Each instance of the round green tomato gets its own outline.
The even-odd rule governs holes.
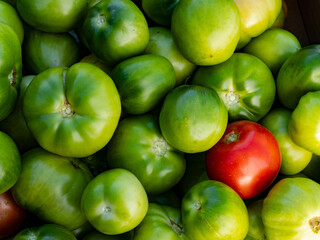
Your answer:
[[[142,114],[147,112],[158,106],[169,91],[174,88],[176,82],[175,77],[175,73],[172,65],[169,60],[162,56],[151,54],[143,55],[131,58],[123,61],[114,67],[110,75],[118,90],[120,95],[122,107],[124,111],[130,114]]]
[[[247,207],[249,218],[249,227],[247,235],[245,239],[243,240],[261,240],[266,239],[265,234],[265,232],[261,217],[262,203],[263,203],[262,200],[259,200],[252,203]]]
[[[0,1],[0,22],[4,23],[11,27],[17,35],[21,44],[22,44],[24,36],[24,30],[22,22],[15,8],[10,5],[4,1]]]
[[[159,121],[162,134],[169,144],[181,151],[187,153],[194,153],[206,151],[212,147],[223,135],[227,125],[228,119],[227,109],[224,104],[215,91],[206,87],[191,85],[193,86],[183,85],[171,90],[166,97],[161,109]]]
[[[85,63],[78,63],[68,68],[60,67],[48,69],[35,77],[27,89],[23,102],[23,112],[28,126],[31,132],[42,148],[59,155],[70,157],[85,157],[91,155],[99,150],[106,145],[112,136],[117,126],[120,117],[121,105],[118,92],[113,82],[109,76],[97,67],[91,64]]]
[[[121,234],[113,235],[109,235],[103,234],[97,231],[94,231],[85,236],[82,240],[132,240],[134,232],[132,231]]]
[[[239,40],[240,32],[240,15],[236,5],[233,0],[180,0],[178,5],[174,9],[171,22],[171,28],[174,39],[183,56],[191,62],[197,65],[212,65],[220,63],[228,59],[233,53]]]
[[[150,54],[155,54],[160,55],[167,58],[171,63],[175,71],[176,77],[176,86],[184,83],[188,77],[192,75],[192,74],[196,68],[196,66],[185,58],[183,57],[173,39],[171,31],[169,29],[162,27],[150,27],[149,30],[150,39],[148,44],[145,50],[145,53]]]
[[[139,225],[147,213],[148,207],[148,200],[147,195],[142,185],[136,177],[130,172],[124,169],[111,169],[113,170],[108,170],[95,177],[87,186],[84,191],[81,200],[81,204],[82,210],[86,217],[93,227],[102,233],[112,235],[121,234],[130,231]]]
[[[291,117],[288,128],[289,134],[293,141],[299,146],[315,154],[320,155],[320,131],[319,127],[320,121],[320,91],[315,92],[310,92],[303,96],[301,98],[298,105],[294,110]]]
[[[320,204],[318,197],[320,194],[320,185],[317,183],[307,178],[286,178],[277,183],[271,190],[265,200],[264,198],[261,216],[265,229],[267,239],[278,240],[304,240],[319,239],[320,221]]]
[[[17,35],[12,29],[12,28],[5,24],[0,22],[0,80],[0,121],[6,118],[12,111],[16,103],[18,96],[18,91],[20,83],[22,76],[22,65],[21,46]]]
[[[133,240],[152,240],[156,239],[177,240],[188,240],[189,238],[184,234],[184,230],[182,226],[180,209],[175,208],[167,206],[162,206],[157,204],[151,203],[146,216],[142,222],[135,230],[135,234]]]
[[[89,50],[101,60],[109,66],[113,66],[123,60],[142,53],[147,45],[149,40],[149,34],[147,22],[141,10],[130,0],[105,0],[98,3],[88,10],[87,14],[83,21],[80,32],[80,35]]]
[[[36,148],[26,153],[22,156],[22,168],[20,176],[12,191],[15,201],[25,209],[31,212],[41,219],[45,221],[62,225],[71,230],[76,229],[86,222],[86,219],[80,208],[80,202],[83,191],[90,180],[92,176],[88,168],[80,160],[72,158],[67,158],[52,154],[40,148]]]
[[[293,110],[298,104],[300,98],[308,92],[311,91],[316,91],[320,90],[320,78],[318,73],[320,70],[320,45],[311,45],[301,49],[286,60],[282,66],[278,74],[276,82],[277,86],[277,91],[278,97],[281,103],[286,107]]]
[[[248,231],[249,222],[247,209],[243,201],[237,193],[228,186],[220,182],[211,180],[207,180],[193,186],[184,197],[182,201],[182,223],[183,223],[186,235],[192,239],[199,240],[206,240],[210,239],[221,240],[229,239],[236,240],[243,240],[245,237]]]
[[[76,240],[76,238],[72,233],[71,231],[59,225],[53,224],[45,224],[37,227],[33,227],[25,229],[15,236],[13,240]]]
[[[112,139],[107,146],[107,156],[108,166],[112,168],[123,168],[128,170],[134,174],[142,184],[148,194],[158,194],[167,191],[177,184],[182,177],[185,171],[185,160],[183,154],[175,149],[167,143],[161,133],[158,121],[158,118],[152,115],[139,115],[141,116],[129,117],[121,121],[112,138]]]
[[[20,15],[24,21],[36,29],[41,31],[48,32],[66,32],[76,27],[78,23],[82,18],[87,10],[88,4],[88,0],[26,0],[17,0],[17,9]]]
[[[283,29],[277,28],[273,28],[266,31],[256,38],[251,41],[243,50],[245,52],[253,55],[257,57],[263,61],[270,69],[275,76],[283,64],[290,56],[294,54],[301,49],[301,46],[298,39],[290,32]]]
[[[311,159],[312,153],[297,145],[293,141],[289,136],[288,127],[291,117],[291,113],[289,110],[282,108],[278,108],[272,110],[262,119],[261,124],[271,131],[276,138],[278,142],[280,148],[281,154],[281,164],[280,173],[288,175],[292,175],[296,174],[300,172],[307,166]]]
[[[2,132],[0,132],[0,185],[0,194],[4,193],[5,192],[11,188],[17,181],[19,177],[21,169],[21,160],[19,151],[14,141],[6,134]]]
[[[228,110],[228,117],[229,121],[246,120],[250,120],[256,122],[264,116],[270,109],[274,101],[276,92],[274,79],[268,67],[258,58],[249,54],[241,53],[235,53],[232,57],[225,62],[218,65],[205,67],[200,67],[197,71],[191,83],[197,85],[208,87],[214,89],[219,95]]]
[[[75,39],[68,33],[47,33],[31,29],[26,33],[25,41],[22,49],[23,53],[25,67],[33,74],[38,74],[49,68],[58,67],[68,67],[75,63],[79,61],[79,48],[77,44]]]

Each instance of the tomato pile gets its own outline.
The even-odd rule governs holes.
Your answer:
[[[0,1],[0,239],[101,240],[105,239],[146,240],[303,240],[320,239],[320,75],[320,45],[301,46],[296,36],[282,28],[287,14],[286,2],[278,0],[14,0]]]

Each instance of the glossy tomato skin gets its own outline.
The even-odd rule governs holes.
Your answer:
[[[11,191],[7,191],[7,192],[0,194],[0,239],[9,235],[13,233],[21,224],[24,220],[26,216],[26,211],[16,203],[12,196]]]
[[[279,146],[276,139],[269,130],[259,124],[248,121],[238,121],[229,124],[223,136],[216,145],[206,152],[206,168],[209,178],[215,180],[223,182],[231,187],[244,199],[249,199],[263,192],[275,179],[280,169],[281,163],[281,155]]]

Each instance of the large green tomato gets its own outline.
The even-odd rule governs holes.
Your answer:
[[[256,37],[263,33],[266,30],[272,26],[280,13],[282,4],[282,0],[234,0],[239,10],[241,18],[241,30],[240,39],[237,48],[243,48],[246,44],[250,42],[251,38]]]
[[[300,100],[298,106],[293,110],[291,118],[289,124],[288,129],[290,136],[295,143],[299,146],[315,154],[320,155],[320,130],[319,126],[320,122],[320,90],[315,92],[310,92],[303,96]]]
[[[299,40],[291,33],[283,29],[277,28],[273,28],[266,31],[259,36],[253,39],[243,50],[245,52],[253,55],[257,57],[263,61],[270,69],[275,76],[283,64],[289,57],[297,52],[301,47]]]
[[[293,110],[297,105],[301,97],[310,91],[316,91],[320,90],[320,77],[318,73],[320,70],[320,45],[312,45],[303,48],[287,59],[281,68],[276,79],[278,97],[281,103],[286,107]]]
[[[114,67],[110,75],[118,90],[120,95],[122,107],[125,112],[131,114],[142,114],[148,112],[160,104],[163,99],[170,90],[173,89],[176,83],[174,70],[172,65],[169,60],[162,56],[151,54],[143,55],[131,58],[123,61]]]
[[[80,207],[80,202],[83,191],[92,177],[89,169],[80,160],[73,158],[67,158],[52,154],[40,148],[36,148],[25,153],[22,157],[22,168],[20,176],[12,191],[15,201],[25,209],[31,212],[44,221],[55,223],[66,227],[72,230],[78,228],[87,221]]]
[[[191,83],[196,85],[200,85],[214,89],[223,101],[228,110],[229,121],[246,120],[257,121],[263,117],[270,109],[274,101],[276,92],[274,79],[268,67],[259,59],[255,56],[243,53],[235,53],[232,57],[225,62],[218,65],[205,67],[200,67],[197,71]]]
[[[82,24],[80,32],[80,36],[83,40],[90,51],[109,66],[113,66],[123,60],[142,53],[147,45],[149,40],[149,34],[147,22],[141,10],[130,0],[103,0],[90,8]]]
[[[132,240],[134,232],[133,231],[127,232],[123,234],[113,235],[109,235],[103,234],[97,231],[94,231],[85,236],[82,240]]]
[[[111,169],[113,170],[108,170],[95,177],[87,186],[84,191],[81,200],[81,204],[82,210],[88,220],[95,229],[105,234],[113,235],[125,233],[133,229],[139,225],[147,213],[148,207],[148,200],[147,195],[140,181],[130,172],[124,169]]]
[[[293,141],[289,136],[288,127],[291,117],[291,111],[283,108],[279,108],[271,110],[262,120],[261,124],[271,131],[276,138],[278,142],[280,148],[281,154],[281,164],[280,173],[288,175],[292,175],[296,174],[300,172],[307,166],[311,159],[312,153],[297,145]],[[305,129],[304,133],[308,130]]]
[[[216,144],[223,135],[227,125],[228,119],[227,109],[224,104],[215,91],[206,87],[193,85],[182,85],[172,90],[166,97],[161,109],[159,121],[162,134],[169,144],[181,151],[187,153],[194,153],[206,151]]]
[[[48,32],[66,32],[74,28],[85,14],[87,10],[88,4],[88,0],[26,0],[17,0],[17,9],[20,15],[24,21],[38,30]]]
[[[4,23],[8,25],[14,30],[17,35],[19,39],[21,44],[22,44],[24,36],[24,30],[22,22],[15,8],[14,8],[10,5],[4,1],[0,1],[0,22]]]
[[[261,214],[267,238],[271,240],[309,240],[313,239],[316,240],[320,239],[320,201],[319,203],[320,188],[319,184],[307,178],[286,178],[277,183],[271,190],[268,195],[264,200]]]
[[[25,229],[15,236],[13,240],[77,240],[75,236],[73,235],[71,231],[59,225],[53,224],[45,224],[43,225],[29,228]]]
[[[206,240],[210,239],[219,240],[224,240],[228,239],[237,240],[243,240],[245,237],[248,231],[249,222],[247,209],[243,201],[237,193],[230,187],[220,182],[211,180],[207,180],[193,186],[184,197],[182,201],[182,222],[187,236],[193,240]]]
[[[18,96],[18,91],[20,83],[22,76],[22,64],[21,47],[20,42],[16,33],[12,29],[12,28],[5,24],[0,22],[0,121],[7,117],[12,111],[16,103]]]
[[[75,39],[68,33],[47,33],[39,31],[32,29],[27,31],[25,41],[22,49],[23,53],[25,67],[33,74],[38,74],[49,68],[64,66],[62,67],[68,67],[75,63],[79,61],[80,54],[78,45]]]
[[[106,145],[114,133],[120,117],[121,107],[118,91],[110,77],[97,67],[91,64],[85,63],[78,63],[68,68],[60,67],[48,69],[35,77],[27,89],[23,102],[23,111],[28,127],[35,138],[44,149],[62,156],[75,157],[86,157],[96,152]]]
[[[151,203],[146,216],[139,226],[135,230],[135,234],[133,240],[152,240],[156,239],[171,240],[188,240],[189,238],[184,234],[184,230],[181,221],[181,214],[179,209],[167,206],[162,206],[157,204]]]
[[[135,174],[144,187],[148,194],[158,194],[167,191],[177,184],[182,177],[185,171],[185,161],[183,153],[178,151],[168,144],[162,135],[159,127],[158,118],[152,115],[139,115],[141,116],[129,117],[121,121],[112,138],[107,147],[107,156],[108,166],[112,168],[123,168],[128,170]]]
[[[183,57],[173,39],[171,31],[169,29],[162,27],[150,27],[149,30],[150,39],[148,44],[145,50],[145,53],[150,54],[155,54],[163,56],[167,58],[172,64],[175,71],[176,77],[176,86],[184,83],[188,77],[192,75],[192,74],[196,68],[196,66],[185,58]]]
[[[233,0],[180,0],[178,4],[175,8],[172,17],[171,28],[174,39],[183,56],[191,62],[197,65],[212,65],[220,63],[228,59],[233,53],[239,40],[240,32],[240,14]]]
[[[21,169],[21,160],[20,156],[19,151],[14,141],[6,134],[2,132],[0,132],[0,185],[0,194],[4,193],[5,192],[11,188],[17,181],[19,177]]]

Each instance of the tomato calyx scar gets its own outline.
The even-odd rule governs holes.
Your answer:
[[[235,131],[231,131],[231,132],[227,134],[224,138],[224,142],[226,142],[228,144],[238,141],[240,137],[240,133]]]
[[[320,230],[320,216],[315,216],[317,217],[314,217],[309,220],[309,224],[311,229],[314,233],[318,233]]]

